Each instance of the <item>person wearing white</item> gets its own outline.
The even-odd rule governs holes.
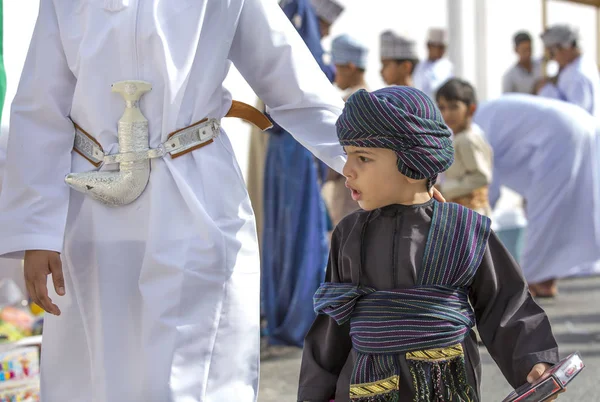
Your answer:
[[[521,263],[525,277],[538,297],[556,295],[556,278],[600,272],[596,263],[600,261],[600,163],[599,144],[600,126],[595,118],[579,107],[556,100],[521,94],[509,94],[480,105],[474,117],[474,122],[481,127],[494,152],[492,184],[490,188],[490,201],[493,206],[498,199],[500,186],[506,186],[522,196],[526,203],[525,211],[528,223]]]
[[[542,96],[558,99],[578,105],[594,116],[600,119],[600,75],[598,71],[598,67],[594,61],[584,55],[578,45],[579,37],[577,28],[566,25],[555,25],[546,30],[541,36],[545,46],[554,60],[558,63],[560,70],[556,79],[548,81],[537,93]]]
[[[432,28],[428,30],[427,42],[428,56],[427,60],[421,61],[415,68],[413,75],[414,87],[421,90],[433,99],[435,99],[436,91],[449,79],[453,77],[453,65],[451,61],[444,57],[448,43],[448,39],[447,30],[440,28]]]
[[[259,358],[259,260],[255,224],[248,196],[228,135],[221,130],[209,145],[172,160],[169,155],[151,159],[150,180],[144,192],[131,204],[112,208],[67,187],[64,180],[68,173],[94,170],[89,161],[72,151],[75,134],[73,121],[89,133],[109,155],[118,153],[117,124],[125,108],[121,96],[110,91],[113,83],[126,80],[144,80],[154,88],[139,101],[139,108],[148,121],[149,147],[156,150],[168,134],[205,118],[222,119],[233,102],[223,83],[232,61],[265,104],[272,118],[334,169],[341,171],[345,160],[333,125],[344,105],[276,1],[250,0],[92,0],[73,2],[41,0],[39,14],[21,80],[12,108],[4,185],[0,197],[0,255],[20,258],[26,250],[25,268],[28,285],[49,313],[45,319],[41,390],[44,402],[171,401],[255,401],[257,397]],[[49,301],[44,284],[50,271],[54,282],[48,282]]]

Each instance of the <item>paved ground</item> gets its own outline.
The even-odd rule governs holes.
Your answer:
[[[580,351],[587,366],[570,387],[567,393],[560,397],[559,401],[584,402],[600,402],[600,277],[564,280],[560,284],[560,296],[553,300],[540,300],[539,303],[545,308],[551,319],[555,335],[560,345],[561,357],[575,351]],[[263,353],[261,372],[261,382],[259,402],[296,402],[297,380],[300,361],[300,351],[296,349],[285,349],[268,350]],[[500,401],[512,390],[486,351],[482,348],[483,371],[482,398],[484,402]]]

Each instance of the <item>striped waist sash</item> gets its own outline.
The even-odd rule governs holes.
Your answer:
[[[371,288],[342,283],[325,283],[317,291],[314,298],[315,310],[318,314],[328,314],[340,325],[350,320],[350,333],[354,349],[360,353],[371,354],[402,353],[415,350],[447,347],[461,342],[474,324],[474,314],[468,301],[468,295],[465,289],[446,286],[422,286],[406,289],[386,291],[377,291]]]

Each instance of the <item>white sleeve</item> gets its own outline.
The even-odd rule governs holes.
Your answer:
[[[12,104],[9,134],[3,186],[0,196],[0,255],[35,249],[62,252],[65,226],[69,201],[69,189],[64,182],[65,175],[69,173],[71,165],[71,152],[74,136],[74,129],[69,116],[76,79],[68,67],[61,42],[53,0],[42,0],[40,4],[40,10],[17,92]],[[20,253],[9,256],[20,258]]]
[[[580,106],[591,114],[593,114],[594,100],[594,96],[592,86],[586,77],[576,76],[571,79],[563,81],[559,81],[559,89],[564,95],[566,101],[573,104]]]
[[[267,105],[267,109],[273,119],[316,156],[340,173],[346,160],[338,140],[335,127],[335,123],[343,108],[343,101],[322,71],[294,27],[274,0],[246,0],[242,10],[229,57],[243,76],[259,97]]]

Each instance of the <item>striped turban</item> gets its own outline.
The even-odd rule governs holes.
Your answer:
[[[342,114],[336,123],[338,137],[342,146],[349,146],[392,149],[398,156],[397,162],[399,171],[406,176],[413,179],[429,179],[429,186],[434,184],[438,174],[449,168],[453,162],[454,156],[450,130],[445,124],[440,111],[431,99],[418,89],[405,86],[391,86],[372,92],[361,90],[353,94],[346,103]]]

